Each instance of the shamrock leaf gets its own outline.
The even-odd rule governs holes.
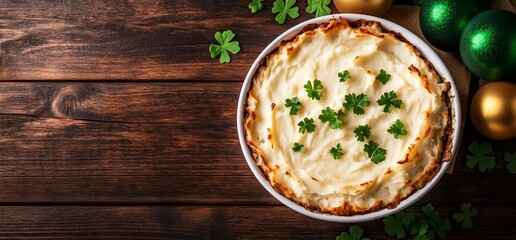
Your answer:
[[[249,6],[248,6],[252,13],[256,13],[262,10],[263,8],[263,0],[252,0],[250,4],[249,2]]]
[[[516,151],[512,153],[512,154],[508,152],[505,152],[504,156],[504,160],[508,162],[509,162],[506,167],[509,171],[512,174],[516,174]]]
[[[235,36],[235,35],[231,30],[227,30],[222,33],[216,31],[215,38],[220,45],[212,44],[210,45],[209,49],[211,56],[212,59],[216,58],[220,53],[220,63],[229,63],[231,59],[230,58],[228,51],[234,54],[236,54],[241,50],[239,46],[239,42],[235,41],[231,41]]]
[[[475,216],[479,213],[477,209],[473,208],[471,208],[471,203],[464,203],[460,205],[462,212],[460,213],[455,213],[451,216],[458,222],[462,222],[462,227],[465,229],[471,229],[473,226],[473,222],[471,218]]]
[[[390,236],[395,236],[399,239],[400,239],[406,236],[406,233],[404,229],[404,225],[402,221],[403,217],[405,214],[404,212],[400,212],[393,215],[395,216],[390,216],[383,219],[383,222],[385,226],[384,229],[386,233]]]
[[[362,238],[364,231],[361,227],[357,226],[351,226],[349,229],[349,233],[347,232],[342,232],[341,235],[336,237],[336,240],[371,240],[368,238]]]
[[[311,14],[315,12],[316,12],[316,17],[320,17],[323,16],[328,15],[331,13],[331,9],[327,6],[330,2],[332,0],[308,0],[308,7],[306,8],[306,12]]]
[[[489,169],[493,169],[495,166],[495,156],[485,156],[493,151],[493,149],[490,143],[484,142],[479,145],[475,140],[474,142],[469,145],[468,149],[473,155],[466,155],[467,161],[465,165],[472,169],[478,164],[480,172],[484,172]]]
[[[272,13],[277,14],[278,14],[275,19],[279,24],[284,24],[286,20],[287,15],[294,19],[298,17],[299,17],[299,8],[297,7],[293,7],[293,6],[296,2],[296,0],[276,0],[273,4]]]

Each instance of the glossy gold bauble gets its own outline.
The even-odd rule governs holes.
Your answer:
[[[337,0],[333,1],[340,13],[355,13],[371,15],[376,16],[383,16],[390,8],[392,4],[393,0]]]
[[[489,138],[495,140],[508,140],[516,137],[516,84],[508,82],[492,82],[494,83],[489,83],[480,88],[473,98],[470,109],[471,117],[473,124],[480,133]]]

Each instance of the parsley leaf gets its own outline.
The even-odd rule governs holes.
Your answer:
[[[287,15],[294,19],[298,17],[299,17],[299,8],[297,7],[293,7],[294,4],[296,4],[296,0],[276,0],[273,4],[272,13],[277,14],[278,12],[278,14],[275,19],[279,24],[284,24],[286,20]]]
[[[354,129],[355,137],[356,137],[358,141],[363,142],[365,141],[365,138],[369,138],[371,135],[370,127],[369,127],[367,123],[366,125],[360,125]]]
[[[346,80],[351,78],[350,74],[348,70],[344,70],[343,72],[339,73],[338,74],[339,79],[340,77],[340,82],[345,82]]]
[[[336,160],[340,158],[343,154],[342,155],[342,150],[343,150],[341,145],[339,142],[336,146],[331,148],[330,152],[334,159]]]
[[[263,8],[263,0],[252,0],[250,4],[249,2],[249,6],[248,6],[252,13],[256,13],[262,10]]]
[[[402,100],[397,100],[397,94],[393,91],[389,91],[391,92],[385,92],[377,101],[377,103],[381,106],[385,105],[383,111],[387,113],[390,113],[392,110],[392,106],[396,107],[396,108],[400,109],[402,105]]]
[[[385,85],[389,80],[390,80],[391,76],[390,74],[387,74],[385,70],[381,69],[380,72],[381,73],[377,75],[375,79],[380,81],[381,83]]]
[[[402,136],[406,135],[407,134],[407,130],[405,128],[404,124],[398,119],[397,119],[394,124],[390,126],[390,128],[386,131],[394,135],[395,138],[398,139]]]
[[[364,231],[361,227],[357,226],[350,226],[349,230],[349,234],[348,232],[342,232],[341,235],[336,237],[336,240],[371,240],[368,238],[362,238]]]
[[[300,144],[296,142],[297,143],[294,143],[293,151],[295,152],[299,152],[303,150],[304,149],[304,145]]]
[[[323,86],[320,80],[316,79],[314,81],[313,87],[311,82],[309,79],[307,82],[304,86],[304,88],[308,94],[308,97],[312,99],[312,100],[315,99],[320,100],[323,94],[322,91]]]
[[[472,169],[478,164],[480,172],[484,172],[489,169],[493,169],[495,166],[495,156],[485,156],[493,151],[491,144],[487,142],[482,142],[480,145],[475,141],[468,146],[468,150],[474,155],[466,155],[467,162],[466,160],[466,166]]]
[[[509,171],[512,174],[516,174],[516,151],[511,154],[512,153],[506,152],[504,154],[504,160],[508,162],[509,162],[506,167]]]
[[[367,95],[363,94],[364,93],[357,95],[354,93],[350,93],[352,94],[348,94],[344,97],[346,102],[342,104],[348,112],[352,109],[354,114],[359,115],[364,114],[364,110],[362,107],[368,106],[371,104],[370,103],[367,98]]]
[[[315,12],[316,12],[316,17],[320,17],[323,16],[328,15],[331,13],[331,9],[327,6],[330,2],[332,0],[308,0],[308,7],[306,8],[306,12],[311,14]]]
[[[302,105],[300,101],[299,103],[299,98],[297,97],[293,97],[290,99],[286,99],[285,102],[285,107],[289,108],[290,107],[291,107],[290,111],[290,115],[297,115],[297,112],[301,110]]]
[[[303,133],[307,132],[310,133],[315,131],[315,127],[313,118],[311,118],[309,119],[305,117],[304,120],[299,122],[298,125],[300,128],[299,127],[299,132],[303,134]]]
[[[386,150],[382,148],[379,147],[378,144],[373,141],[369,141],[369,143],[364,145],[364,150],[373,163],[377,164],[385,160]]]
[[[332,109],[330,107],[326,107],[326,108],[322,110],[321,115],[320,113],[319,118],[323,123],[328,122],[329,122],[330,128],[333,129],[341,128],[342,126],[342,122],[339,118],[339,117],[344,115],[344,113],[341,109],[337,112],[336,112]]]
[[[462,227],[465,229],[472,229],[473,226],[473,222],[471,218],[475,216],[479,213],[477,209],[475,208],[471,208],[471,203],[462,203],[460,207],[462,211],[461,213],[455,213],[451,216],[458,222],[462,222]]]
[[[209,49],[211,56],[212,59],[216,58],[220,53],[220,63],[229,63],[231,59],[230,58],[228,51],[234,54],[236,54],[241,50],[239,46],[239,42],[235,41],[231,41],[235,36],[235,35],[231,30],[227,30],[222,33],[218,32],[215,33],[215,38],[220,45],[212,44],[210,45]]]

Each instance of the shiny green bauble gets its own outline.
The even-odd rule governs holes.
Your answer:
[[[489,80],[499,80],[504,78],[509,79],[516,73],[516,14],[508,11],[496,9],[487,11],[480,14],[473,18],[466,26],[461,37],[460,44],[460,54],[464,63],[471,72],[482,79]]]
[[[459,50],[459,44],[461,35],[466,24],[476,15],[490,8],[489,2],[484,0],[476,0],[472,1],[468,0],[424,0],[421,4],[419,19],[422,32],[427,40],[433,45],[441,50],[453,52]]]

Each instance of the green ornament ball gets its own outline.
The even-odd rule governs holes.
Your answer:
[[[476,0],[472,1],[468,0],[426,0],[421,3],[419,18],[421,29],[426,39],[434,46],[442,50],[451,52],[459,50],[459,44],[461,35],[466,24],[476,15],[490,8],[489,2],[484,0]]]
[[[516,70],[516,14],[508,11],[496,9],[487,11],[480,14],[473,18],[466,26],[460,40],[460,54],[463,61],[466,66],[472,73],[481,78],[487,80],[493,80],[508,79],[515,76]]]

